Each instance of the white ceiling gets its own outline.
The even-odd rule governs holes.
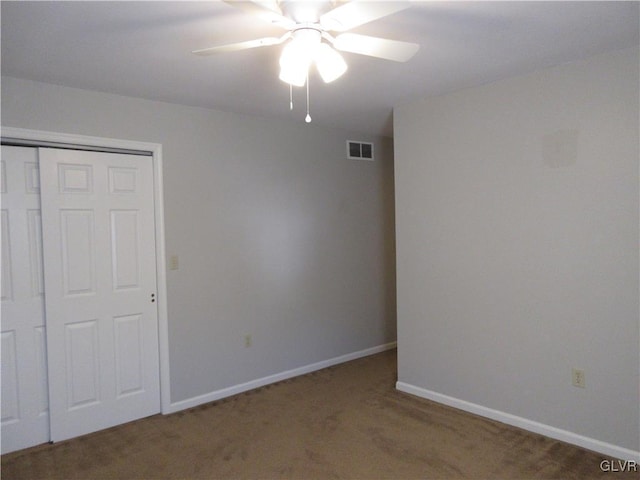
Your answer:
[[[216,1],[68,2],[1,1],[2,75],[130,96],[304,122],[304,89],[294,89],[295,109],[289,112],[288,86],[278,80],[279,46],[201,57],[190,54],[190,50],[267,36],[279,36],[283,31],[228,4]],[[311,78],[311,112],[314,124],[374,134],[392,135],[392,108],[399,103],[477,85],[609,51],[639,45],[639,2],[506,2],[415,1],[409,9],[357,28],[353,32],[422,44],[416,57],[404,64],[344,53],[350,70],[333,84],[324,84],[315,73]]]

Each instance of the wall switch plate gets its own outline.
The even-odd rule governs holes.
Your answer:
[[[179,259],[177,255],[171,255],[169,261],[169,269],[172,270],[178,270],[179,266]]]
[[[576,387],[585,388],[585,375],[584,370],[573,368],[572,371],[572,385]]]

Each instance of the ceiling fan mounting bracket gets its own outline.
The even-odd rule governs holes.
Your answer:
[[[306,40],[315,42],[319,43],[322,37],[324,32],[322,28],[319,24],[302,23],[296,25],[291,31],[292,37],[295,39],[299,39],[303,40],[303,37],[306,37]]]

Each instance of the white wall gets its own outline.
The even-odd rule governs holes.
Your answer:
[[[11,78],[2,78],[2,125],[23,128],[158,143],[163,144],[166,243],[167,255],[179,255],[179,270],[167,272],[169,325],[171,400],[175,403],[279,373],[395,341],[395,260],[394,256],[393,155],[391,140],[320,128],[293,121],[289,123],[67,88]],[[375,141],[376,162],[346,160],[346,139]],[[252,334],[253,346],[245,349],[244,335]]]
[[[585,443],[597,449],[598,442],[634,452],[640,451],[639,394],[639,169],[639,74],[637,48],[608,54],[484,86],[400,106],[394,113],[396,200],[399,387],[497,416],[505,420],[524,419],[528,425],[549,426],[569,433],[568,440],[589,440]],[[586,371],[586,389],[571,385],[572,366]]]

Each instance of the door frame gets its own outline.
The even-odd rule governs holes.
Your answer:
[[[166,265],[164,225],[163,179],[162,160],[162,144],[63,133],[10,127],[2,127],[1,134],[3,139],[13,139],[34,142],[33,146],[37,148],[37,142],[49,142],[100,148],[108,148],[147,152],[151,152],[153,165],[154,205],[155,240],[156,246],[157,300],[158,318],[158,336],[161,413],[166,414],[171,412],[169,357],[168,324]]]

